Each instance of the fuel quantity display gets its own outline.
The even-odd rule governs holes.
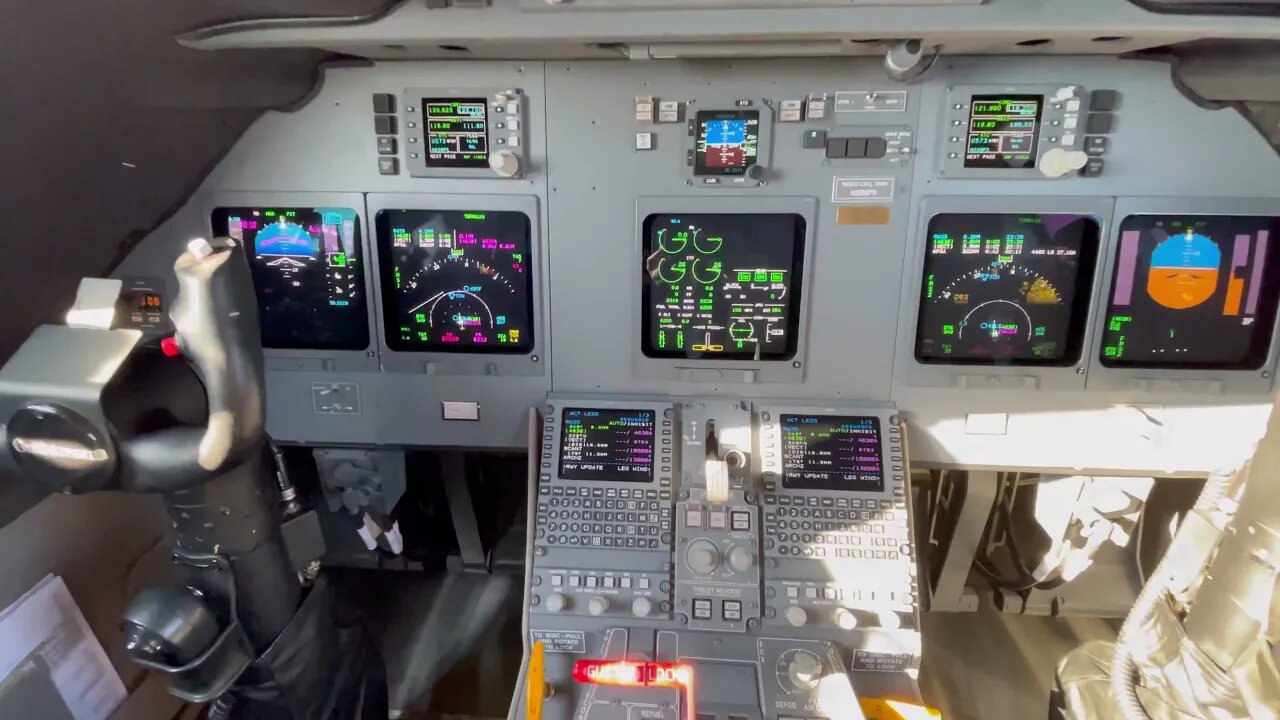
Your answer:
[[[228,236],[242,244],[248,257],[257,298],[263,347],[279,349],[365,350],[369,345],[369,331],[362,260],[360,218],[353,209],[344,208],[262,207],[215,208],[210,218],[214,234]]]
[[[644,222],[645,247],[643,292],[642,351],[649,357],[707,358],[749,360],[786,360],[795,355],[798,331],[805,230],[805,219],[795,214],[652,214]]]
[[[1121,224],[1099,360],[1104,366],[1254,370],[1263,367],[1270,347],[1280,293],[1280,218],[1261,216],[1192,215],[1130,215]]]
[[[533,349],[533,304],[530,272],[531,226],[528,216],[516,211],[382,210],[376,217],[385,335],[389,347],[398,351],[472,352],[481,353],[527,353]]]
[[[1080,355],[1101,228],[1095,218],[1071,214],[950,213],[933,216],[928,226],[915,351],[916,359],[923,363],[1063,366],[1075,363]]]

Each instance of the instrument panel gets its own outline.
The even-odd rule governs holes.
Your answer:
[[[164,276],[165,238],[231,229],[228,212],[295,211],[292,254],[308,270],[286,275],[266,249],[292,246],[240,225],[240,237],[254,242],[275,435],[292,442],[520,448],[525,444],[521,411],[555,392],[894,402],[912,419],[919,463],[1193,473],[1214,467],[1226,448],[1246,441],[1216,428],[1257,424],[1274,383],[1277,261],[1272,242],[1274,200],[1264,196],[1280,169],[1265,141],[1236,113],[1195,108],[1152,64],[1044,57],[1008,62],[957,59],[914,85],[895,85],[870,59],[742,61],[714,74],[672,62],[382,63],[366,68],[332,68],[318,97],[294,114],[265,116],[211,175],[195,201],[131,256],[120,271],[138,277]],[[333,304],[332,238],[352,265],[347,306]],[[1127,420],[1136,405],[1158,420],[1155,430]],[[1069,435],[1049,443],[1040,429],[1055,422]],[[1215,137],[1213,149],[1188,137]],[[331,414],[333,392],[347,399]]]

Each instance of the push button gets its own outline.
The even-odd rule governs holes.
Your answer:
[[[709,599],[695,598],[693,601],[693,615],[694,619],[703,620],[710,620],[712,616],[712,601]]]

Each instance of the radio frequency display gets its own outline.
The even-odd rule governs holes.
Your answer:
[[[964,164],[968,168],[1032,168],[1036,166],[1039,123],[1044,96],[1036,95],[1002,96],[983,95],[971,97]]]
[[[1269,352],[1280,293],[1280,250],[1272,238],[1280,229],[1280,218],[1262,216],[1190,215],[1130,215],[1121,224],[1105,324],[1100,362],[1107,366],[1253,370],[1263,367]]]
[[[732,175],[744,175],[749,166],[756,164],[759,139],[759,112],[754,110],[737,110],[733,111],[701,111],[696,114],[697,140],[694,162],[694,173],[699,176]]]
[[[1071,214],[952,213],[935,215],[928,223],[915,354],[919,362],[956,364],[1069,365],[1079,359],[1087,317],[1100,230],[1095,218]]]
[[[426,126],[425,130],[427,149],[425,162],[428,167],[444,167],[465,168],[488,167],[489,151],[487,141],[487,105],[483,98],[455,99],[431,99],[423,98],[422,103]]]
[[[527,353],[533,349],[533,303],[530,270],[531,225],[528,216],[518,211],[382,210],[376,219],[382,281],[384,330],[389,348],[400,351],[481,352],[486,353]]]
[[[875,417],[806,415],[783,414],[781,418],[783,469],[783,486],[787,488],[873,492],[884,492],[884,479],[879,420]]]
[[[651,410],[623,410],[568,408],[563,410],[559,466],[559,474],[562,479],[597,481],[650,482],[653,478],[655,412]]]
[[[798,331],[805,228],[804,218],[791,214],[657,214],[648,216],[643,227],[646,239],[643,292],[643,352],[651,357],[785,360],[795,355]]]
[[[228,236],[241,244],[248,256],[258,302],[262,341],[266,348],[364,350],[370,345],[361,251],[360,220],[354,210],[343,208],[286,208],[242,207],[215,209],[210,217],[214,234]]]

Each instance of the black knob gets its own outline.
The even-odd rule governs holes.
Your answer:
[[[749,166],[746,170],[746,176],[755,181],[761,179],[764,173],[763,167],[757,164]]]

